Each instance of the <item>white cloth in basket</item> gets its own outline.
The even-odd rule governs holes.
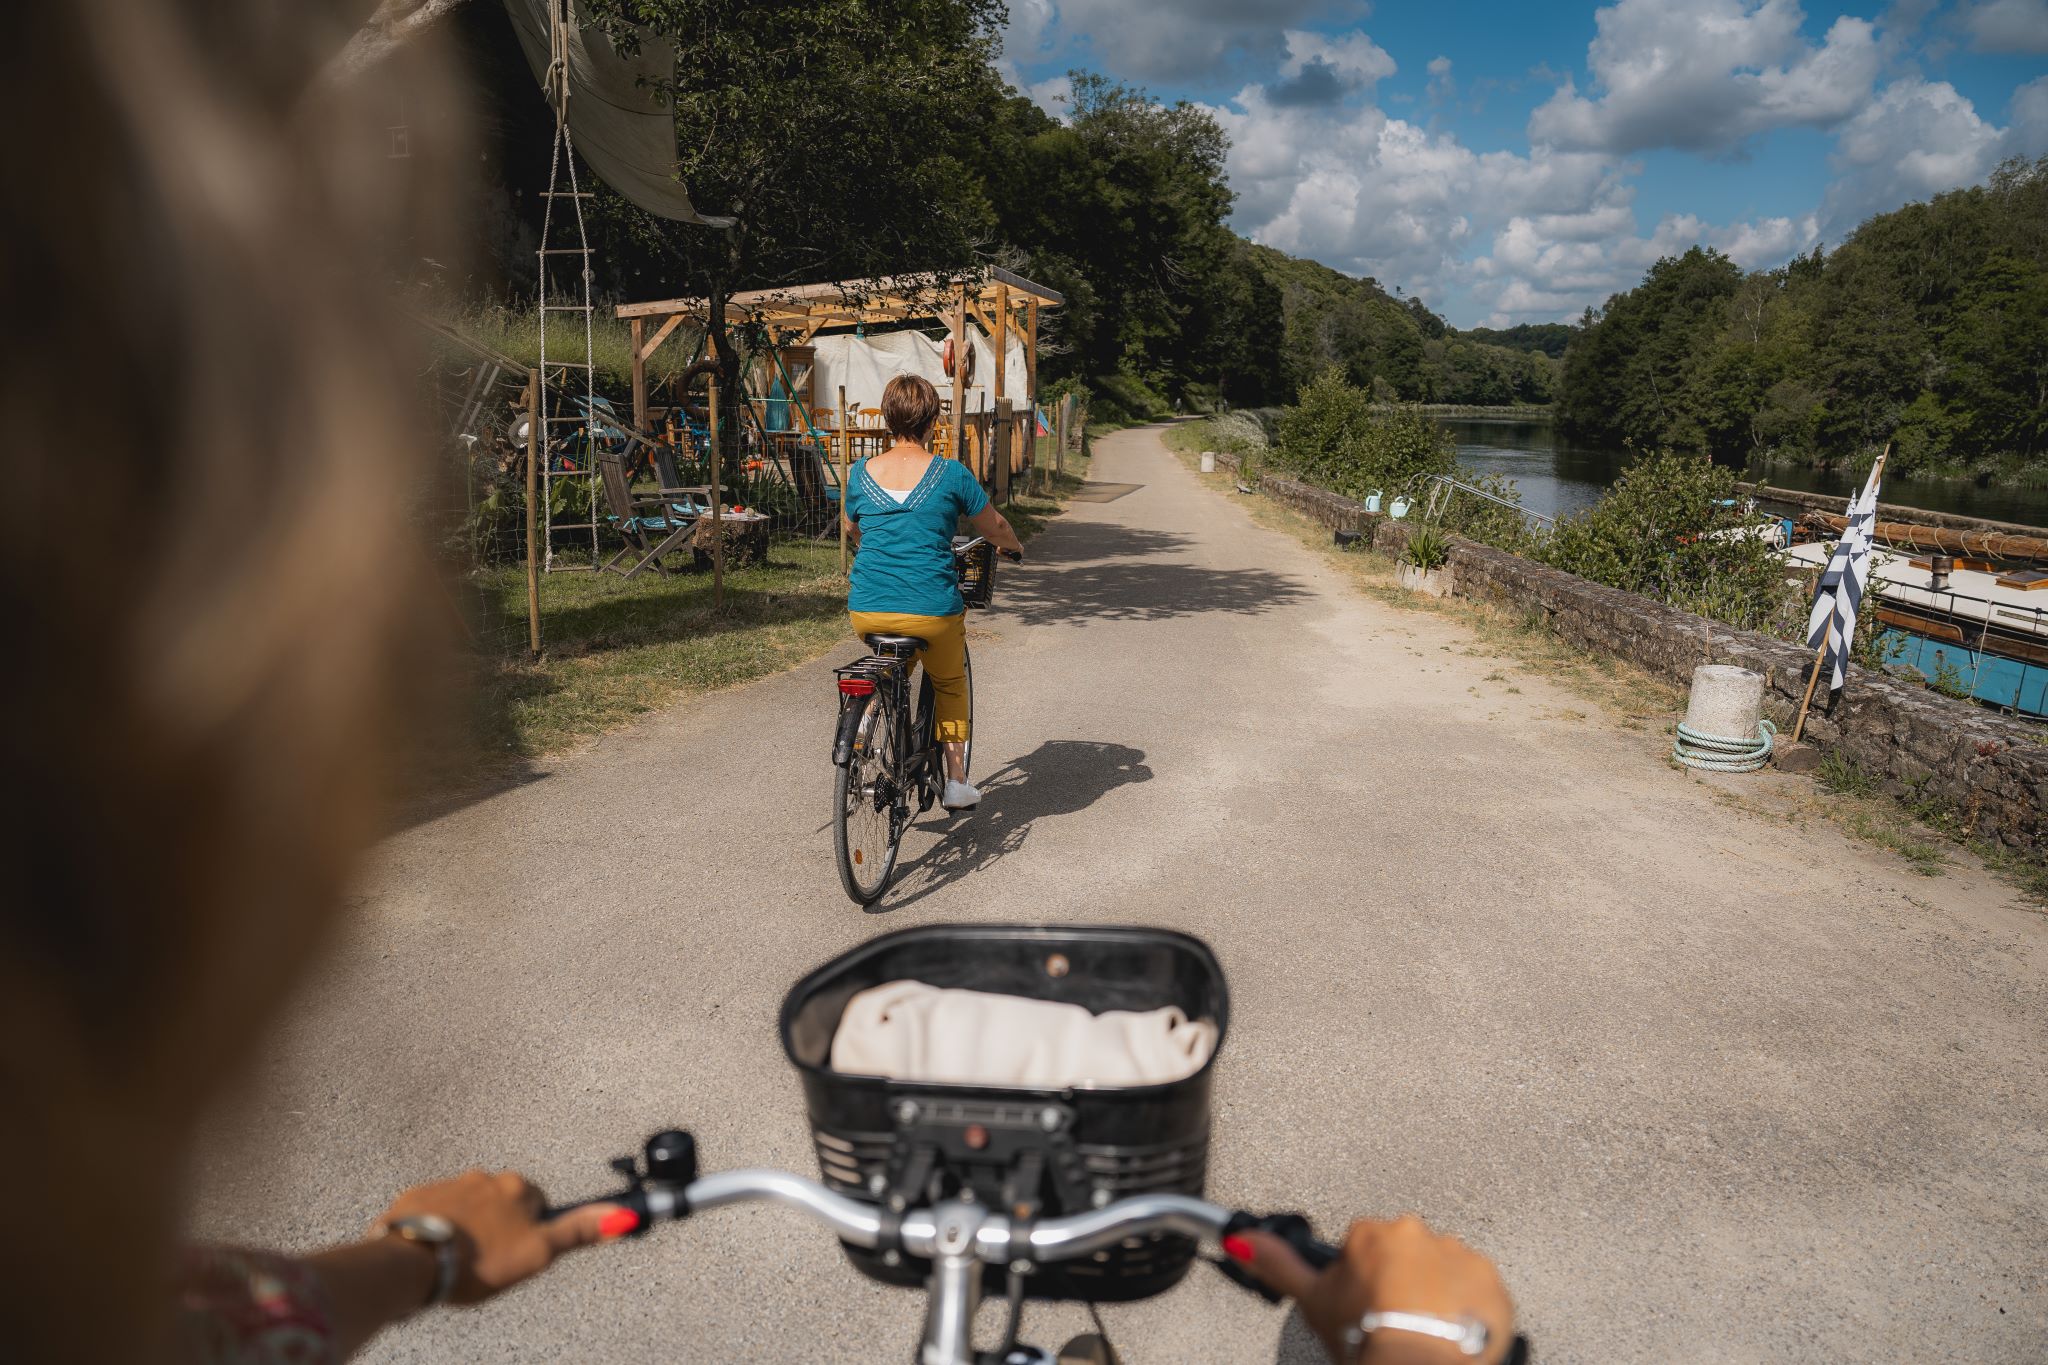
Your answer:
[[[1176,1006],[1143,1012],[1111,1011],[1095,1016],[1082,1006],[977,991],[941,988],[904,979],[863,991],[849,1001],[834,1037],[829,1066],[842,1073],[886,1076],[894,1080],[1044,1088],[1107,1088],[1157,1084],[1181,1079],[1199,1070],[1213,1054],[1218,1030],[1211,1021],[1192,1021]]]

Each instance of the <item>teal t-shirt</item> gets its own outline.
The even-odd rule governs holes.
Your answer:
[[[964,611],[951,544],[959,516],[974,517],[988,506],[989,498],[965,464],[948,458],[934,457],[913,490],[901,503],[880,487],[868,472],[868,460],[859,461],[850,475],[845,502],[848,517],[860,527],[860,545],[851,570],[849,611],[895,613],[942,617]]]

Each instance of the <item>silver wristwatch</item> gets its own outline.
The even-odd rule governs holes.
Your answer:
[[[1399,1331],[1427,1336],[1452,1343],[1461,1355],[1474,1358],[1483,1355],[1489,1343],[1490,1334],[1486,1325],[1475,1317],[1461,1317],[1454,1320],[1427,1314],[1397,1311],[1370,1311],[1363,1314],[1355,1325],[1346,1330],[1346,1361],[1356,1361],[1366,1340],[1378,1330]]]
[[[435,1254],[437,1271],[435,1283],[426,1303],[427,1308],[447,1303],[456,1286],[460,1270],[460,1253],[454,1225],[445,1218],[430,1213],[391,1220],[383,1225],[384,1232],[428,1248]]]

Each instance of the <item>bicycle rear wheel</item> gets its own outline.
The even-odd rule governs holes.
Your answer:
[[[887,888],[898,855],[901,827],[895,816],[897,795],[894,777],[895,717],[887,695],[879,692],[867,700],[868,714],[861,723],[848,763],[835,769],[834,841],[839,874],[848,897],[864,907],[873,904]]]
[[[963,759],[963,777],[971,781],[973,744],[972,733],[974,714],[974,696],[971,652],[963,643],[963,664],[965,671],[967,706],[970,738],[964,746]]]

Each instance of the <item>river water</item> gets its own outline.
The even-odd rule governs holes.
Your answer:
[[[1569,515],[1597,501],[1627,462],[1628,452],[1573,444],[1558,434],[1551,423],[1502,418],[1438,418],[1457,444],[1462,463],[1477,472],[1499,474],[1517,483],[1527,509],[1551,517]],[[1970,483],[1889,481],[1881,493],[1884,502],[2048,528],[2048,488],[1979,487]],[[1845,496],[1861,487],[1858,476],[1782,466],[1769,471],[1768,481],[1780,487]]]

